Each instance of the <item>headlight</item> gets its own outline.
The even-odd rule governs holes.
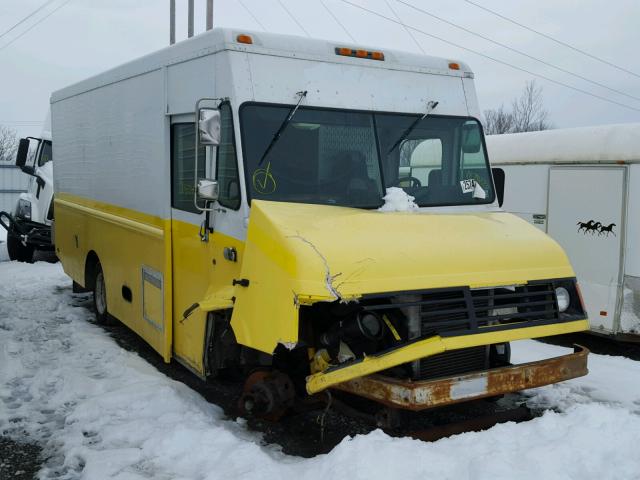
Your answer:
[[[22,217],[27,219],[31,219],[31,204],[32,203],[27,200],[21,199],[19,199],[16,210],[16,216],[18,217]]]
[[[558,306],[560,312],[565,312],[568,308],[571,302],[571,298],[569,292],[566,288],[562,287],[557,287],[555,290]]]

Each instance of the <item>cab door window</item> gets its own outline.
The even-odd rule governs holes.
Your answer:
[[[219,196],[218,201],[221,205],[235,210],[239,208],[241,200],[240,193],[240,185],[237,162],[233,121],[231,108],[228,103],[224,103],[220,106],[221,126],[221,139],[216,154],[216,178],[219,184]]]
[[[172,159],[171,163],[172,189],[172,207],[181,210],[194,213],[199,213],[194,204],[194,192],[195,174],[194,170],[195,162],[195,127],[193,122],[173,124],[171,128],[171,139]],[[204,178],[206,170],[205,147],[200,146],[198,156],[198,178]]]

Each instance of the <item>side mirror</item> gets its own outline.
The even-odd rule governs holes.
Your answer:
[[[197,190],[198,198],[202,200],[213,202],[217,200],[219,196],[219,185],[217,181],[208,179],[198,179]]]
[[[199,143],[202,145],[207,145],[216,146],[220,144],[221,130],[221,119],[219,110],[210,108],[203,108],[199,110],[198,119],[198,125]]]
[[[493,167],[492,170],[492,174],[494,179],[494,183],[496,191],[496,195],[498,199],[499,206],[502,207],[504,200],[505,178],[505,171],[501,168]]]
[[[462,149],[463,153],[476,153],[480,151],[482,144],[481,131],[479,127],[476,123],[469,123],[462,126]]]
[[[31,166],[23,165],[19,167],[21,169],[23,173],[28,174],[26,175],[36,176],[35,171],[35,167]]]
[[[25,166],[27,160],[29,149],[30,141],[26,138],[22,138],[19,142],[18,150],[17,151],[15,164],[19,167],[24,171],[23,167]]]

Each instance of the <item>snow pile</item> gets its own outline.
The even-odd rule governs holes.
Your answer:
[[[621,357],[591,354],[588,361],[589,374],[571,381],[524,392],[531,398],[528,404],[534,407],[567,409],[576,404],[598,403],[622,407],[635,414],[640,416],[640,362]],[[568,349],[532,341],[512,342],[512,363],[524,363],[569,353]],[[636,435],[640,438],[640,431],[635,431]]]
[[[640,333],[640,286],[635,278],[632,284],[629,279],[630,277],[626,277],[623,289],[623,299],[620,317],[621,329],[625,332]]]
[[[259,436],[246,430],[243,423],[226,420],[218,407],[210,404],[185,385],[169,379],[133,353],[122,350],[103,330],[93,325],[82,298],[71,294],[70,282],[58,265],[39,263],[30,265],[6,262],[0,266],[0,433],[22,439],[26,433],[45,447],[46,466],[41,473],[41,478],[134,479],[221,479],[234,478],[267,480],[284,478],[448,479],[637,479],[640,468],[637,446],[640,430],[640,364],[621,358],[591,355],[589,377],[531,391],[531,403],[556,409],[530,422],[502,424],[484,432],[463,434],[431,443],[402,438],[392,438],[380,431],[343,440],[332,452],[309,460],[286,456],[274,446],[263,446]],[[523,361],[566,353],[567,349],[526,341],[513,344],[514,360]]]
[[[414,201],[415,197],[408,195],[402,188],[396,187],[390,187],[386,189],[386,194],[382,199],[386,202],[378,210],[382,212],[407,211],[416,211],[419,207]]]

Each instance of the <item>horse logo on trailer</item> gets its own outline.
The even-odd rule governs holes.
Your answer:
[[[598,235],[604,235],[602,234],[606,233],[607,238],[611,232],[614,236],[616,236],[615,231],[614,233],[613,228],[617,225],[614,223],[612,223],[607,226],[602,225],[600,226]]]
[[[599,237],[600,236],[606,233],[607,238],[611,232],[615,237],[616,235],[613,229],[616,225],[615,223],[612,223],[607,226],[603,225],[601,222],[597,222],[594,220],[590,220],[586,222],[577,222],[578,232],[581,232],[585,234],[589,233],[594,236],[597,231]]]
[[[582,231],[585,235],[589,233],[593,234],[598,231],[602,224],[599,222],[595,222],[595,220],[590,220],[586,222],[578,222],[577,224],[579,228],[578,227],[578,232]]]

